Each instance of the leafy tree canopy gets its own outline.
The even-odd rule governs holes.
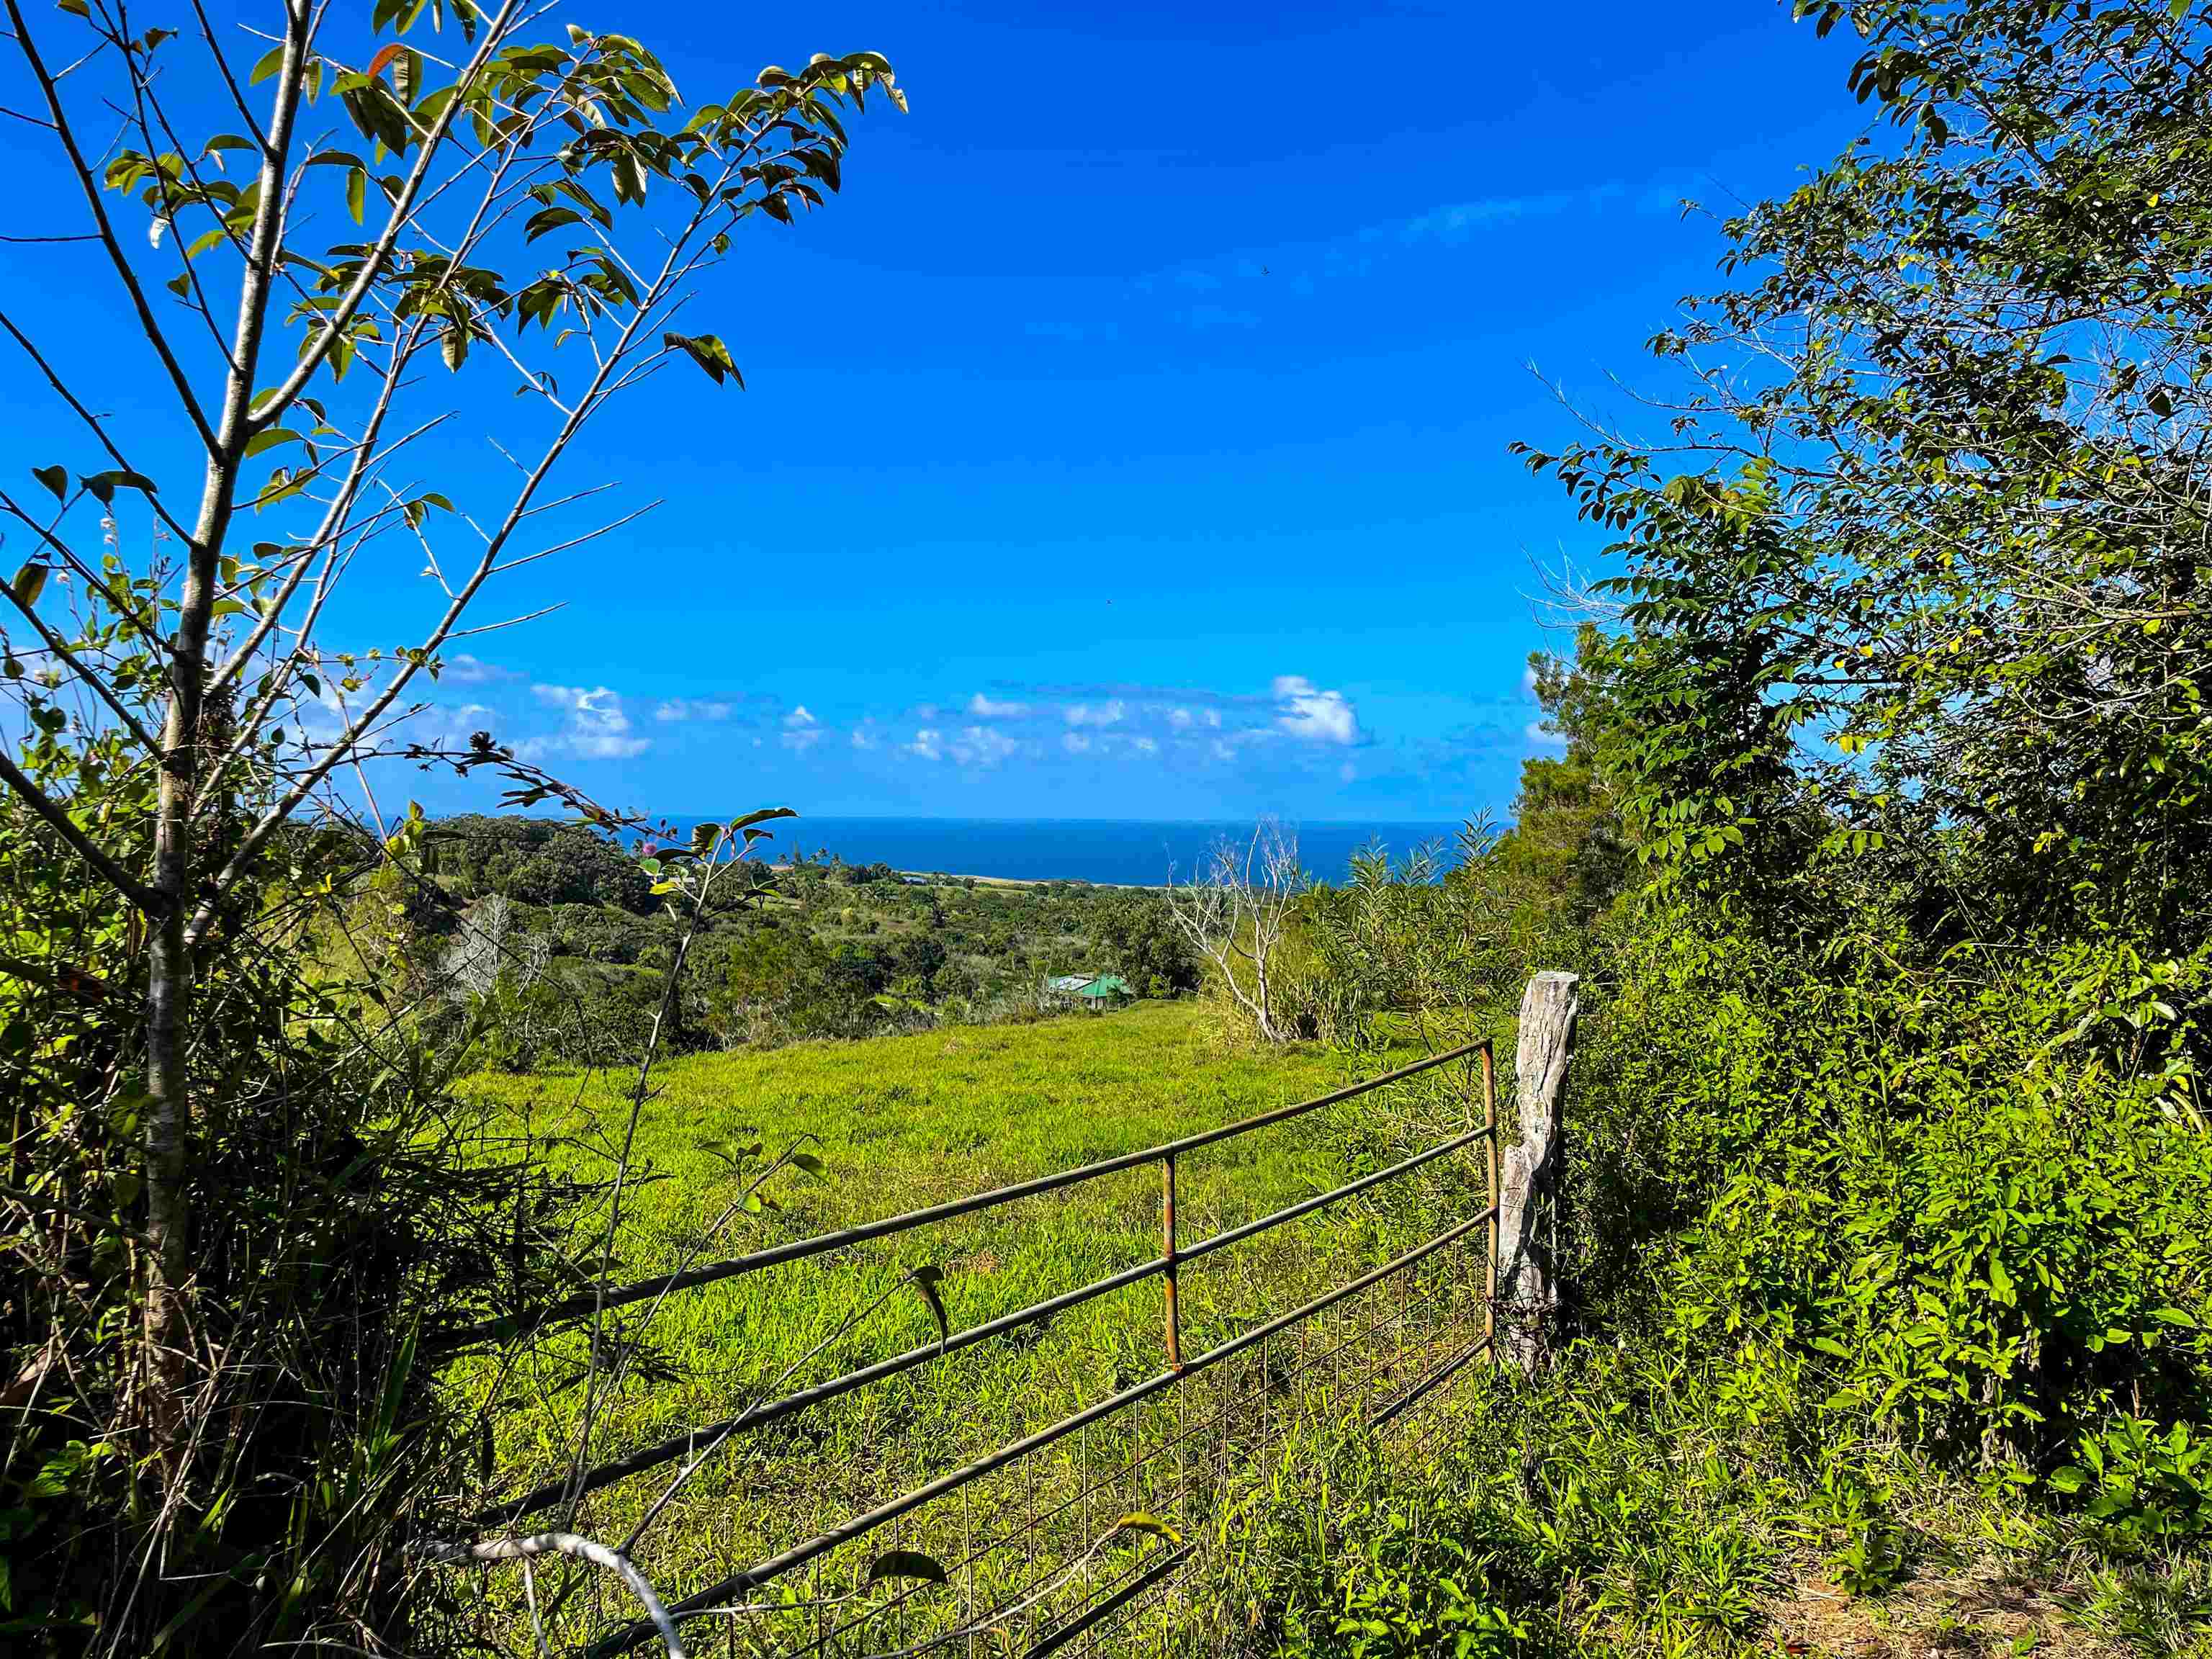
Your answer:
[[[1841,860],[1887,860],[1913,887],[1919,920],[1962,938],[2061,922],[2122,927],[2167,948],[2201,938],[2212,830],[2212,734],[2202,695],[2212,632],[2204,586],[2208,437],[2212,437],[2212,8],[2176,3],[1801,3],[1821,33],[1848,23],[1867,40],[1850,86],[1887,118],[1793,193],[1729,220],[1726,266],[1744,285],[1693,302],[1651,348],[1685,376],[1660,444],[1603,430],[1558,453],[1523,449],[1617,536],[1620,572],[1598,585],[1619,625],[1585,641],[1584,670],[1607,682],[1626,824],[1650,874],[1724,892],[1770,892]]]

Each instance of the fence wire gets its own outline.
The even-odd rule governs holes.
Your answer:
[[[717,1559],[688,1564],[704,1588],[659,1583],[693,1652],[778,1659],[921,1659],[921,1655],[1176,1654],[1205,1646],[1188,1586],[1224,1499],[1301,1431],[1359,1416],[1376,1425],[1421,1424],[1455,1380],[1491,1357],[1496,1263],[1498,1126],[1493,1061],[1488,1042],[1471,1043],[1348,1088],[1153,1149],[653,1281],[614,1291],[622,1301],[653,1301],[793,1261],[823,1257],[988,1208],[1158,1164],[1162,1246],[1159,1257],[892,1355],[658,1440],[479,1512],[478,1526],[506,1525],[608,1488],[655,1487],[714,1463],[694,1499],[750,1521],[709,1530],[726,1540]],[[1174,1170],[1193,1152],[1457,1063],[1465,1128],[1382,1168],[1275,1212],[1193,1240],[1179,1237]],[[1376,1193],[1470,1148],[1484,1163],[1488,1203],[1345,1282],[1318,1290],[1295,1305],[1205,1315],[1193,1329],[1179,1288],[1205,1273],[1237,1273],[1237,1250],[1316,1211]],[[1129,1347],[1157,1351],[1158,1369],[1126,1377],[1131,1354],[1115,1355],[1094,1381],[1109,1385],[1073,1414],[990,1448],[906,1444],[916,1394],[965,1349],[1033,1341],[1060,1312],[1110,1297],[1122,1329],[1152,1333]],[[787,1462],[837,1401],[857,1425],[858,1455],[823,1461],[805,1495],[752,1483]],[[611,1627],[587,1651],[601,1659],[659,1640],[641,1620]],[[465,1335],[550,1327],[578,1311],[557,1307]],[[809,1533],[813,1516],[835,1510],[847,1518]],[[744,1559],[746,1545],[780,1544]]]

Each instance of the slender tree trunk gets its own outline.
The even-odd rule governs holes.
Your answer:
[[[190,1152],[193,1116],[186,1051],[196,973],[185,933],[195,872],[193,817],[199,769],[207,641],[215,585],[215,556],[229,515],[227,487],[218,458],[212,458],[195,546],[190,553],[171,660],[155,837],[155,889],[161,908],[154,921],[149,960],[147,1067],[149,1103],[146,1121],[147,1231],[150,1251],[145,1312],[151,1426],[166,1455],[177,1432],[190,1354],[185,1301],[192,1258]]]
[[[155,856],[157,888],[167,908],[152,920],[147,1021],[147,1087],[149,1098],[145,1121],[146,1230],[149,1248],[144,1310],[149,1420],[157,1443],[167,1445],[176,1425],[187,1333],[183,1299],[190,1271],[191,1209],[187,1190],[190,1119],[185,1037],[191,977],[184,936],[185,915],[180,898],[189,871],[189,784],[165,763],[160,786]],[[187,701],[173,691],[163,743],[170,757],[182,757],[189,742]]]
[[[193,1112],[187,1067],[195,966],[186,933],[198,874],[192,826],[204,760],[203,723],[209,641],[218,590],[219,560],[233,516],[269,299],[269,284],[283,231],[284,171],[298,104],[306,14],[290,8],[276,101],[261,161],[259,204],[247,252],[223,407],[206,465],[201,503],[185,569],[169,660],[154,848],[155,912],[149,963],[145,1143],[149,1260],[145,1307],[149,1423],[167,1468],[176,1475],[183,1392],[191,1358],[186,1296],[193,1263],[189,1184]]]

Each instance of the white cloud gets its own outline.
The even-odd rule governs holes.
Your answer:
[[[438,676],[441,682],[459,684],[471,684],[515,678],[514,672],[486,663],[469,653],[461,653],[446,659]]]
[[[815,716],[802,703],[785,716],[782,723],[785,728],[781,737],[782,746],[802,754],[810,750],[821,740],[823,732]]]
[[[1349,752],[1373,742],[1351,695],[1297,674],[1284,674],[1248,691],[1115,682],[999,687],[971,693],[958,704],[916,704],[893,726],[881,712],[830,728],[801,706],[783,715],[781,740],[793,750],[807,747],[817,728],[842,748],[893,751],[975,769],[1068,757],[1251,760],[1271,750],[1284,765],[1299,750],[1322,777],[1338,769]],[[1525,705],[1514,712],[1509,731],[1528,714]]]
[[[1338,690],[1321,690],[1302,676],[1279,676],[1273,684],[1273,693],[1279,708],[1275,724],[1283,732],[1300,739],[1344,745],[1357,743],[1360,734],[1354,706]]]
[[[1632,204],[1638,211],[1674,210],[1681,191],[1651,188],[1632,194],[1617,180],[1577,189],[1492,196],[1443,203],[1417,216],[1359,225],[1322,240],[1249,249],[1199,264],[1158,270],[1135,277],[1133,289],[1170,307],[1189,302],[1164,314],[1192,329],[1258,327],[1279,296],[1310,297],[1322,283],[1366,277],[1391,260],[1476,245],[1516,223],[1540,218],[1598,212]]]
[[[1619,193],[1619,185],[1608,185],[1589,190],[1562,191],[1518,196],[1495,197],[1445,204],[1395,227],[1397,240],[1408,246],[1431,240],[1450,247],[1463,245],[1480,227],[1534,216],[1551,216],[1599,204]],[[1375,240],[1389,228],[1376,227],[1362,233],[1364,240]]]
[[[1014,739],[992,727],[971,726],[963,729],[951,750],[956,763],[963,766],[976,765],[987,768],[995,767],[1019,750],[1020,744]]]
[[[631,735],[631,726],[618,694],[604,686],[590,689],[541,684],[532,684],[532,692],[541,702],[566,710],[567,722],[562,732],[524,744],[525,750],[563,750],[587,759],[625,759],[635,757],[652,746],[649,739]]]
[[[472,702],[451,706],[434,703],[419,710],[405,723],[410,741],[428,744],[465,742],[472,731],[489,726],[494,711],[483,705]],[[311,722],[311,729],[320,727],[320,721]],[[337,729],[333,726],[329,735],[335,738]]]
[[[1540,720],[1529,721],[1524,728],[1523,738],[1531,746],[1564,750],[1567,745],[1565,737]]]
[[[655,721],[668,723],[691,721],[720,721],[728,720],[734,711],[734,705],[727,702],[693,700],[678,698],[663,701],[653,710]]]

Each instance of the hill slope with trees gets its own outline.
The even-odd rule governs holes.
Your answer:
[[[855,865],[796,850],[781,862],[751,861],[702,917],[659,1048],[671,1053],[1036,1017],[1044,981],[1054,974],[1121,975],[1139,997],[1176,997],[1197,988],[1200,962],[1172,923],[1160,893],[1066,882],[1003,884],[962,878],[907,878],[881,864]],[[565,1064],[617,1063],[640,1052],[687,923],[669,912],[635,854],[583,826],[555,819],[466,816],[437,822],[423,832],[430,878],[408,901],[409,960],[421,963],[425,991],[446,1027],[472,1030],[479,1063],[516,1071]]]

